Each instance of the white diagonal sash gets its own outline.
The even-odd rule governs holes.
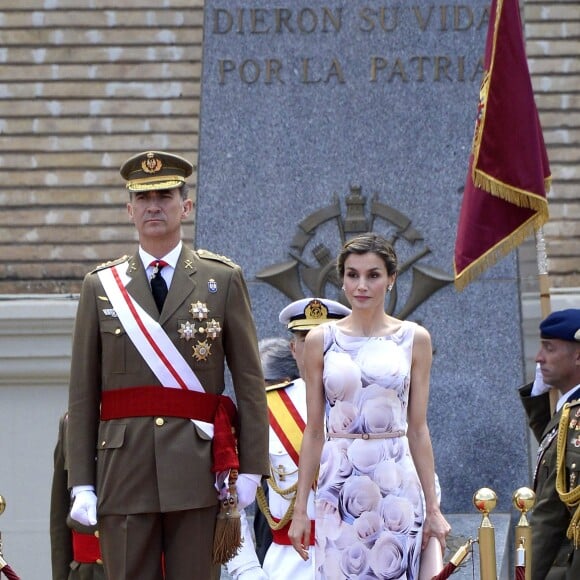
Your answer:
[[[150,316],[130,295],[125,287],[130,278],[126,274],[128,262],[98,271],[98,275],[105,291],[125,331],[144,360],[158,379],[163,387],[187,389],[205,393],[205,390],[197,377],[159,323]],[[209,436],[213,438],[213,424],[197,420],[193,420],[196,425]]]

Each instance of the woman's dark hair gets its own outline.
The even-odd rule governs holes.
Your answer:
[[[389,276],[397,273],[398,265],[397,257],[391,244],[383,237],[375,233],[369,232],[357,236],[347,241],[344,245],[337,259],[337,270],[340,278],[344,278],[345,268],[345,262],[349,255],[356,254],[360,254],[373,253],[379,256],[385,264],[386,269]]]

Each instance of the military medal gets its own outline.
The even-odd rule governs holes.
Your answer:
[[[191,340],[197,335],[201,335],[196,344],[192,348],[192,357],[197,361],[205,361],[211,356],[211,342],[219,337],[222,331],[220,323],[214,319],[208,320],[209,310],[206,304],[200,301],[191,303],[189,311],[193,317],[199,321],[207,320],[205,324],[197,326],[189,321],[179,324],[178,332],[181,338],[187,341]],[[210,282],[216,283],[212,278],[208,283],[208,288]]]
[[[217,338],[221,332],[220,323],[213,319],[207,322],[205,330],[207,337],[213,340]]]
[[[188,321],[184,323],[181,323],[178,332],[181,338],[189,341],[197,331],[196,327]]]
[[[209,310],[206,304],[199,301],[191,304],[190,312],[194,318],[196,318],[200,321],[208,317]]]
[[[206,341],[198,341],[196,345],[193,348],[193,357],[198,361],[205,361],[210,356],[211,352],[211,345]]]
[[[216,281],[213,278],[208,280],[208,291],[211,293],[216,293],[217,291],[217,285]]]

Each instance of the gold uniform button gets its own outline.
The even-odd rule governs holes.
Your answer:
[[[158,426],[163,426],[165,424],[165,420],[163,418],[159,417],[158,416],[155,420],[155,424]]]
[[[97,538],[99,538],[99,531],[97,530],[95,530],[94,535]]]
[[[120,328],[116,328],[114,332],[115,334],[116,335],[122,334],[120,333],[122,332]]]
[[[96,564],[102,565],[103,563],[102,559],[98,558],[96,561]]]

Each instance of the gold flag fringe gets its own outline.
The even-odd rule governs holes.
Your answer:
[[[458,291],[463,290],[466,286],[477,278],[486,270],[517,247],[528,237],[542,226],[548,219],[547,204],[544,211],[538,212],[508,236],[500,241],[481,256],[475,260],[460,273],[455,268],[455,278],[454,285]]]
[[[531,209],[546,215],[546,221],[548,216],[548,203],[546,197],[518,188],[494,178],[482,171],[474,168],[472,174],[472,179],[475,186],[487,192],[516,206]],[[544,179],[544,186],[548,192],[551,185],[551,176]]]

